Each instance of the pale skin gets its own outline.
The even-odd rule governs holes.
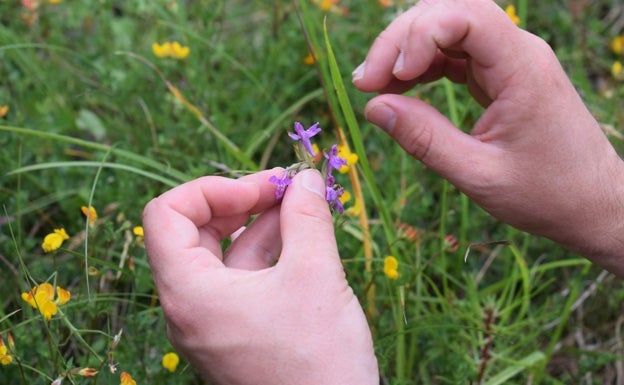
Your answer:
[[[624,277],[624,164],[576,92],[550,48],[542,40],[516,27],[494,2],[487,0],[423,0],[392,22],[372,45],[363,64],[354,71],[354,85],[365,92],[381,92],[366,105],[366,118],[383,128],[409,153],[448,180],[496,218],[528,232],[549,238]],[[240,178],[204,177],[180,186],[151,201],[143,211],[147,252],[167,322],[169,338],[175,346],[202,374],[220,384],[377,384],[379,379],[371,336],[361,307],[347,283],[338,254],[330,212],[322,196],[323,182],[318,172],[308,170],[296,176],[281,202],[276,202],[270,175],[282,176],[278,168]],[[470,132],[463,133],[433,107],[417,99],[394,94],[442,76],[466,85],[485,110]],[[223,241],[234,234],[235,240],[224,253],[220,247]],[[260,214],[248,227],[244,227],[254,214]]]
[[[331,214],[324,197],[324,181],[318,171],[306,170],[296,176],[280,204],[274,197],[275,186],[267,180],[272,175],[281,176],[284,170],[276,169],[247,176],[236,180],[219,177],[204,177],[172,189],[149,203],[144,212],[145,240],[151,267],[168,327],[168,335],[175,348],[206,377],[221,385],[254,384],[259,385],[290,384],[372,384],[379,380],[370,332],[363,311],[346,280],[336,245]],[[237,236],[225,253],[221,252],[221,243],[235,231]],[[253,214],[260,214],[253,223],[239,232]]]

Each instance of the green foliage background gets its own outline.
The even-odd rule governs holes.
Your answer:
[[[12,334],[19,363],[0,367],[0,383],[46,384],[72,368],[91,366],[101,371],[95,379],[67,378],[70,383],[118,384],[120,371],[130,372],[138,383],[203,383],[185,362],[172,374],[161,368],[161,356],[171,350],[141,241],[130,234],[146,202],[172,186],[202,175],[217,174],[231,176],[293,162],[291,147],[285,133],[296,119],[308,125],[318,120],[325,129],[320,147],[336,142],[331,133],[345,117],[324,91],[334,92],[327,61],[320,60],[318,67],[303,64],[309,52],[306,34],[317,41],[317,54],[328,58],[322,32],[326,15],[327,34],[361,134],[347,136],[352,145],[364,149],[374,180],[363,185],[374,250],[373,270],[365,272],[361,227],[356,217],[337,219],[337,237],[349,279],[365,307],[372,286],[377,290],[370,319],[384,384],[571,384],[615,383],[622,380],[622,282],[550,242],[523,234],[490,218],[452,187],[410,157],[362,117],[362,108],[369,97],[350,86],[350,72],[364,57],[374,38],[408,3],[382,8],[376,0],[338,2],[339,12],[323,13],[316,5],[302,0],[299,7],[288,1],[63,0],[59,5],[40,4],[35,23],[27,24],[28,12],[18,1],[0,0],[0,106],[9,105],[9,113],[0,120],[0,283],[0,338]],[[524,1],[517,3],[525,27],[550,42],[589,107],[603,125],[617,149],[622,150],[622,86],[609,72],[616,55],[608,49],[610,40],[624,31],[624,7],[617,0]],[[411,91],[454,117],[463,129],[469,129],[481,112],[462,87],[441,81]],[[19,297],[32,286],[48,280],[72,291],[73,298],[48,324]],[[186,60],[155,58],[151,43],[175,40],[192,49]],[[72,236],[57,253],[44,254],[40,247],[45,234],[61,226]],[[383,258],[392,253],[400,260],[400,280],[390,281],[382,273]],[[79,208],[92,202],[101,216],[95,226],[87,227]],[[167,88],[167,81],[203,114],[201,119]],[[108,352],[112,337],[123,328],[122,340],[113,352]],[[382,204],[371,199],[370,184],[379,186]],[[419,232],[416,240],[404,236],[406,225]],[[444,240],[449,234],[459,241],[457,251]],[[108,370],[111,360],[119,366],[117,374]],[[383,228],[395,231],[390,238]]]

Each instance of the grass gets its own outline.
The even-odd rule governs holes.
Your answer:
[[[172,374],[161,366],[161,356],[172,350],[164,334],[164,322],[140,238],[132,234],[147,200],[171,187],[201,175],[218,174],[232,176],[293,162],[291,148],[284,134],[296,119],[307,125],[319,120],[324,129],[323,146],[338,141],[348,144],[361,160],[341,182],[363,199],[367,209],[360,215],[337,219],[337,238],[347,275],[368,314],[384,384],[595,384],[622,381],[621,303],[624,293],[620,281],[548,241],[524,234],[492,219],[444,181],[405,154],[390,139],[363,119],[362,108],[369,97],[350,86],[350,71],[361,61],[373,39],[405,4],[382,8],[376,0],[339,2],[342,12],[323,12],[311,2],[227,1],[135,1],[127,2],[95,1],[64,1],[56,5],[42,4],[36,12],[37,21],[27,24],[34,14],[15,2],[0,1],[0,106],[9,105],[9,111],[0,121],[0,203],[0,280],[3,284],[0,311],[0,336],[9,348],[9,334],[14,341],[13,363],[0,367],[0,383],[48,383],[74,368],[93,367],[101,372],[94,378],[67,377],[69,383],[117,384],[122,370],[141,383],[199,384],[203,382],[184,361]],[[609,41],[624,29],[624,8],[615,0],[555,2],[525,2],[517,3],[525,27],[550,42],[593,113],[601,121],[617,149],[623,151],[621,128],[624,120],[621,82],[610,74],[611,63],[620,58],[609,50]],[[460,127],[468,129],[481,112],[462,87],[442,81],[413,90],[451,117]],[[72,292],[72,297],[48,323],[20,297],[41,282],[52,282]],[[172,40],[192,49],[185,60],[155,58],[151,50],[152,43]],[[40,247],[45,236],[61,226],[71,235],[57,252],[44,253]],[[381,271],[387,254],[399,259],[399,280],[389,280]],[[100,218],[90,226],[79,208],[91,205],[97,208]],[[303,64],[311,45],[317,57],[316,65]],[[117,346],[110,345],[121,329],[123,333]]]

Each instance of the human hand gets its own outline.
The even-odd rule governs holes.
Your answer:
[[[365,62],[353,72],[353,83],[361,90],[385,93],[370,100],[365,111],[367,118],[384,129],[408,152],[448,180],[495,217],[522,230],[550,238],[624,277],[624,164],[606,138],[570,82],[551,49],[543,40],[515,26],[501,9],[492,0],[421,0],[417,5],[400,16],[381,33],[368,52]],[[466,83],[471,94],[485,109],[469,134],[462,132],[433,107],[418,99],[387,93],[404,91],[417,84],[435,80],[444,76],[455,82]]]
[[[332,218],[326,201],[324,181],[317,171],[305,170],[296,175],[281,203],[275,201],[275,185],[267,181],[271,175],[281,176],[284,170],[276,169],[243,177],[237,180],[211,176],[198,179],[175,188],[148,203],[143,219],[147,252],[168,328],[168,335],[175,348],[206,377],[220,384],[304,384],[378,384],[379,376],[369,328],[361,308],[346,280],[335,242]],[[222,242],[235,232],[235,238],[230,246],[222,253]],[[243,228],[253,214],[261,214],[248,226]]]

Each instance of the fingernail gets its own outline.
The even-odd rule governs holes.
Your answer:
[[[396,114],[393,109],[384,103],[379,103],[374,105],[370,108],[366,110],[366,119],[385,130],[386,132],[390,132],[394,127],[396,123]]]
[[[404,55],[403,51],[401,51],[395,62],[395,64],[393,68],[393,74],[395,74],[399,72],[403,69],[404,65]]]
[[[366,63],[364,60],[352,73],[352,82],[355,82],[363,78],[365,73],[365,69]]]
[[[302,179],[302,183],[303,187],[311,192],[316,194],[320,196],[325,200],[325,183],[319,171],[310,169],[299,172],[301,173]]]

